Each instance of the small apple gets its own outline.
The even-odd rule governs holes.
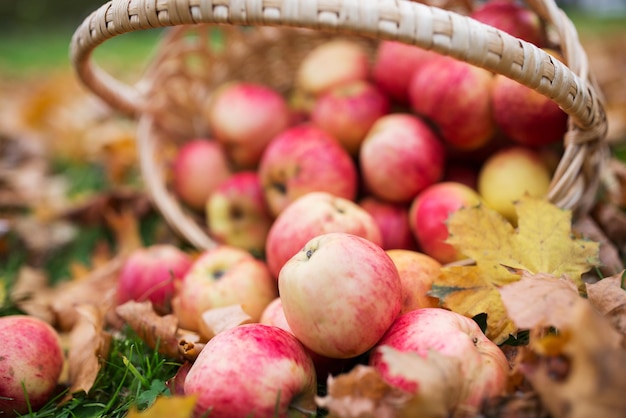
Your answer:
[[[344,232],[354,234],[369,240],[378,245],[382,245],[382,239],[381,232],[373,217],[353,201],[335,196],[325,192],[311,192],[301,197],[292,203],[276,218],[269,231],[266,244],[266,258],[269,269],[274,277],[278,278],[280,270],[287,261],[303,248],[306,243],[315,236],[330,232]]]
[[[256,168],[263,152],[268,143],[289,125],[291,116],[286,100],[280,93],[265,85],[250,82],[234,81],[220,86],[211,98],[205,114],[207,118],[212,135],[223,145],[230,159],[238,169],[251,169]]]
[[[172,164],[172,186],[175,193],[187,206],[198,211],[203,211],[207,200],[212,191],[222,182],[230,176],[232,172],[225,152],[221,145],[214,140],[204,139],[194,139],[183,144],[177,151]]]
[[[268,232],[273,220],[266,203],[258,174],[254,171],[241,171],[234,174],[215,189],[209,198],[206,207],[206,215],[208,231],[212,238],[220,243],[244,249],[258,256],[263,255]]]
[[[0,415],[10,417],[26,415],[31,411],[36,412],[49,401],[55,390],[64,364],[64,358],[59,335],[50,325],[42,320],[32,316],[20,315],[0,316]]]
[[[171,301],[176,287],[186,274],[193,262],[191,256],[171,244],[157,244],[134,250],[125,261],[119,275],[117,289],[117,302],[121,304],[130,300],[141,301],[149,300],[157,311],[161,313],[167,313],[171,311]]]
[[[291,334],[277,327],[260,324],[246,324],[221,332],[211,339],[202,350],[190,369],[184,381],[184,393],[188,396],[197,396],[193,417],[229,418],[270,417],[286,418],[290,417],[303,416],[298,410],[306,410],[315,412],[315,398],[317,387],[314,366],[311,359],[300,342]]]
[[[534,44],[539,47],[543,47],[546,42],[546,34],[542,23],[538,15],[533,11],[513,0],[489,0],[478,7],[469,15],[471,18],[494,27],[526,41]]]
[[[277,295],[276,281],[271,275],[265,263],[255,258],[245,250],[236,247],[220,245],[212,249],[205,250],[194,262],[185,276],[172,301],[173,312],[178,318],[181,327],[193,331],[199,330],[199,322],[203,313],[209,309],[234,305],[241,305],[244,312],[250,316],[254,322],[258,322],[260,316],[265,308]]]
[[[421,66],[424,62],[439,55],[437,53],[415,46],[396,41],[388,41],[384,40],[379,43],[372,68],[372,77],[374,81],[385,93],[396,101],[402,104],[409,104],[408,86],[415,70]]]
[[[510,221],[515,222],[517,218],[514,203],[525,195],[533,197],[543,197],[548,193],[551,180],[551,174],[540,154],[525,147],[518,146],[499,151],[486,160],[480,170],[478,180],[478,191],[485,203],[490,207],[498,212]]]
[[[388,113],[390,109],[389,98],[385,95],[374,85],[366,81],[358,80],[353,82],[334,87],[321,95],[316,101],[312,109],[311,118],[312,123],[330,134],[339,141],[344,148],[352,155],[358,154],[358,150],[368,131],[377,119]]]
[[[503,75],[495,75],[494,84],[492,95],[492,101],[494,118],[497,125],[505,135],[518,144],[530,147],[537,147],[563,141],[567,128],[568,115],[551,99],[534,90]],[[554,57],[557,52],[550,52]]]
[[[278,280],[279,292],[287,321],[294,335],[307,347],[318,354],[335,358],[351,358],[365,353],[376,344],[400,312],[402,288],[398,272],[393,262],[381,247],[366,239],[348,233],[328,233],[313,238],[282,267]]]
[[[409,210],[409,221],[414,234],[422,251],[443,264],[455,261],[461,258],[463,254],[458,254],[455,248],[446,242],[448,235],[446,222],[451,213],[462,207],[471,207],[479,204],[482,200],[477,192],[463,184],[454,182],[440,182],[425,189],[414,199]]]
[[[445,162],[445,153],[443,145],[433,130],[422,119],[410,114],[397,113],[384,116],[378,119],[369,131],[360,148],[359,157],[360,171],[367,190],[373,195],[383,200],[400,203],[408,203],[424,188],[439,181],[443,174]]]
[[[269,144],[262,158],[258,172],[266,201],[273,216],[277,216],[283,209],[296,199],[309,192],[316,191],[324,191],[343,198],[354,200],[357,192],[358,180],[358,173],[354,162],[349,154],[339,143],[336,139],[316,126],[306,124],[290,128],[284,131]]]
[[[447,56],[439,56],[426,62],[414,73],[409,86],[409,94],[411,106],[416,113],[429,119],[437,126],[445,143],[455,149],[467,151],[481,148],[491,141],[496,132],[496,128],[491,109],[491,93],[494,77],[492,73],[486,70]]]
[[[366,80],[369,76],[370,64],[367,52],[361,45],[353,41],[342,39],[337,39],[325,42],[311,50],[302,60],[296,72],[295,87],[306,95],[315,97],[324,92],[339,85],[358,80]]]
[[[478,325],[472,319],[441,308],[423,308],[400,315],[377,344],[370,357],[370,365],[377,369],[389,384],[412,393],[419,389],[414,381],[408,380],[402,376],[390,374],[388,365],[384,362],[379,347],[389,346],[401,352],[414,352],[423,357],[431,350],[459,359],[461,363],[461,372],[465,380],[464,384],[466,397],[459,403],[462,408],[479,408],[484,400],[504,393],[509,370],[508,361],[500,348],[485,336]]]
[[[417,243],[410,227],[408,213],[409,207],[405,204],[387,202],[370,195],[366,195],[358,201],[358,205],[371,215],[374,219],[380,230],[382,239],[381,247],[386,250],[391,249],[417,249]]]

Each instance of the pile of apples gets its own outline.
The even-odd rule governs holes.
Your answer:
[[[212,309],[240,305],[250,322],[219,333],[208,342],[192,366],[184,382],[185,393],[198,395],[196,416],[210,412],[210,417],[297,416],[298,411],[314,411],[317,384],[362,362],[376,368],[388,383],[412,394],[420,390],[418,382],[391,372],[380,349],[387,346],[425,356],[432,350],[461,359],[465,391],[455,408],[478,409],[484,399],[503,393],[510,367],[501,349],[484,336],[475,321],[441,308],[428,292],[442,265],[463,258],[445,241],[448,235],[445,222],[450,213],[463,206],[488,205],[515,223],[514,200],[525,194],[545,196],[567,124],[567,116],[553,101],[505,77],[401,42],[381,41],[373,59],[359,43],[339,38],[314,48],[299,65],[293,90],[287,97],[268,86],[241,81],[228,82],[215,91],[204,110],[211,138],[192,138],[180,147],[171,166],[171,187],[178,199],[206,220],[208,233],[219,245],[194,256],[170,245],[153,245],[130,255],[119,277],[118,300],[150,300],[158,312],[176,314],[181,328],[200,331],[204,314]],[[547,49],[546,32],[538,16],[515,1],[491,0],[476,9],[470,16]],[[0,362],[2,396],[21,396],[5,360]],[[14,332],[0,334],[12,336],[0,345],[0,361],[9,358]],[[58,378],[57,353],[48,368]],[[42,384],[29,401],[51,390]],[[21,371],[27,392],[32,387]],[[32,362],[24,373],[36,372]],[[0,327],[17,327],[3,320]],[[545,49],[557,59],[558,51]],[[57,348],[56,340],[45,344]]]

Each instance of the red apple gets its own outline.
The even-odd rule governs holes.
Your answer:
[[[448,233],[446,222],[450,214],[462,207],[471,207],[479,204],[482,200],[476,191],[460,183],[450,182],[442,182],[431,186],[422,191],[412,202],[409,212],[409,221],[412,229],[423,252],[443,264],[455,261],[462,257],[451,245],[447,243]]]
[[[400,312],[401,306],[401,284],[398,272],[393,262],[382,248],[368,240],[351,234],[341,233],[328,233],[313,238],[282,267],[278,281],[279,291],[286,319],[294,335],[307,347],[318,354],[335,358],[351,358],[363,354],[376,344]]]
[[[470,15],[471,18],[494,27],[526,41],[534,44],[539,47],[543,47],[546,42],[546,36],[543,25],[538,15],[533,11],[514,0],[489,0],[474,10]]]
[[[184,393],[188,396],[197,396],[193,417],[229,418],[270,417],[285,418],[300,415],[296,410],[301,409],[315,412],[315,398],[317,387],[314,366],[311,359],[300,342],[291,334],[277,327],[260,324],[246,324],[224,331],[212,338],[202,350],[190,369],[184,381]]]
[[[257,322],[265,308],[277,295],[276,281],[271,275],[265,263],[255,258],[245,250],[225,245],[221,245],[212,249],[204,251],[194,262],[184,278],[172,302],[174,314],[179,318],[180,327],[193,331],[198,330],[202,314],[209,309],[241,304],[243,311],[250,316],[253,322]]]
[[[429,296],[428,293],[432,288],[432,284],[439,274],[441,267],[441,263],[427,255],[417,251],[401,249],[386,250],[398,270],[402,286],[402,305],[401,314],[421,308],[432,307],[439,307],[439,302],[438,298]]]
[[[353,201],[342,198],[323,192],[312,192],[299,198],[290,205],[277,217],[269,231],[266,246],[266,258],[268,266],[273,276],[277,279],[282,266],[300,250],[309,240],[318,235],[330,232],[345,232],[360,236],[369,240],[378,245],[382,245],[382,238],[380,230],[373,217]]]
[[[119,305],[129,300],[142,301],[149,300],[158,312],[166,313],[171,311],[171,301],[176,287],[187,273],[193,261],[189,255],[175,246],[168,244],[156,244],[145,248],[141,248],[132,252],[125,261],[119,275],[117,291],[117,298]]]
[[[356,166],[350,155],[339,143],[336,139],[320,129],[311,125],[300,125],[286,130],[273,140],[267,148],[262,158],[259,169],[259,176],[264,191],[264,195],[272,214],[276,216],[287,206],[296,199],[312,191],[324,191],[343,198],[354,200],[356,195],[358,183]]]
[[[205,139],[195,139],[183,144],[176,153],[172,166],[172,184],[175,194],[186,204],[191,208],[200,211],[204,210],[208,197],[217,186],[231,175],[231,169],[224,150],[217,141]]]
[[[509,368],[507,360],[500,348],[485,336],[478,325],[473,320],[448,310],[437,308],[426,308],[411,311],[398,317],[375,347],[370,358],[370,365],[376,368],[387,382],[410,393],[415,393],[420,390],[417,383],[400,375],[391,375],[388,366],[383,360],[379,347],[389,346],[401,352],[414,352],[425,358],[429,351],[433,350],[445,355],[457,358],[461,361],[461,372],[465,379],[464,384],[466,397],[461,401],[459,406],[462,410],[469,409],[476,411],[484,400],[503,394],[507,380]]]
[[[439,56],[424,63],[414,74],[410,82],[409,91],[411,107],[418,114],[430,119],[438,128],[444,141],[452,148],[466,151],[478,149],[486,145],[492,138],[496,132],[495,125],[491,109],[491,91],[494,77],[491,72],[450,57]]]
[[[257,171],[239,171],[218,186],[209,197],[206,208],[208,232],[217,242],[241,248],[259,256],[263,254],[268,232],[273,220],[266,203]]]
[[[394,41],[381,41],[378,46],[376,56],[372,68],[372,77],[376,84],[389,96],[400,103],[405,104],[409,104],[408,86],[415,70],[421,66],[424,62],[438,55],[437,53],[420,48],[416,46]]]
[[[358,201],[359,206],[361,207],[373,217],[380,230],[382,239],[382,248],[386,250],[391,249],[417,249],[417,244],[414,235],[410,227],[408,215],[409,206],[405,204],[393,203],[381,200],[373,196],[366,196]]]
[[[324,43],[314,48],[302,59],[296,73],[296,89],[302,91],[305,95],[316,96],[336,86],[357,80],[365,80],[369,77],[370,67],[369,58],[365,49],[359,43],[343,39],[336,39]]]
[[[359,148],[368,131],[377,119],[388,113],[390,109],[389,98],[385,95],[374,85],[366,81],[359,80],[349,83],[340,85],[325,92],[318,98],[312,109],[311,120],[314,124],[330,134],[339,141],[344,148],[352,155],[358,154]]]
[[[30,411],[37,411],[49,401],[55,390],[63,368],[64,358],[59,336],[55,330],[47,323],[35,317],[23,315],[0,316],[0,415],[8,417],[22,416]]]
[[[414,115],[397,113],[387,115],[377,120],[368,133],[361,146],[359,155],[360,171],[367,190],[373,195],[383,200],[400,203],[408,203],[424,188],[439,181],[443,173],[445,161],[444,147],[435,133],[424,121]]]
[[[267,86],[255,83],[236,81],[222,85],[218,88],[209,102],[206,114],[212,134],[224,147],[232,162],[240,169],[247,169],[256,168],[265,148],[274,137],[287,128],[290,122],[291,115],[286,101],[280,93]]]

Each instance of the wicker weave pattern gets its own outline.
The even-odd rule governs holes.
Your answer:
[[[87,86],[115,108],[131,116],[140,117],[141,164],[149,191],[163,214],[186,238],[199,247],[210,247],[214,243],[184,212],[173,196],[165,188],[159,165],[152,157],[158,146],[153,140],[165,131],[179,137],[196,124],[197,106],[220,81],[239,75],[250,78],[246,72],[261,66],[252,56],[256,45],[267,55],[273,54],[273,44],[281,55],[281,60],[265,59],[265,81],[281,90],[285,81],[271,76],[288,74],[283,67],[270,67],[299,58],[297,53],[306,50],[305,39],[285,31],[285,27],[317,33],[320,40],[325,36],[354,36],[374,43],[381,39],[397,40],[457,58],[511,78],[554,100],[570,115],[568,131],[564,140],[564,152],[552,180],[548,197],[553,203],[581,214],[587,212],[595,202],[602,170],[608,156],[608,146],[604,140],[607,128],[603,105],[588,72],[588,61],[572,23],[553,0],[526,0],[527,4],[550,25],[555,42],[561,49],[567,66],[533,45],[452,11],[406,0],[112,0],[91,14],[75,32],[71,46],[71,59],[79,77]],[[180,58],[184,53],[173,35],[172,44],[157,59],[158,63],[139,85],[131,86],[120,83],[90,61],[91,52],[107,39],[132,31],[166,26],[203,27],[200,23],[234,26],[264,26],[247,37],[239,31],[228,31],[227,54],[214,54],[204,45],[190,47],[199,49],[206,76],[189,75]],[[472,1],[446,1],[467,11]]]

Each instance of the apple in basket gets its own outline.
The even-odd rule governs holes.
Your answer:
[[[479,149],[492,140],[496,131],[496,127],[491,110],[491,93],[494,77],[492,73],[486,70],[447,56],[439,56],[427,61],[416,70],[410,82],[409,93],[411,108],[418,114],[429,119],[438,129],[444,142],[456,150],[468,151]]]
[[[186,274],[193,262],[191,256],[180,249],[170,244],[157,244],[134,250],[125,261],[119,275],[117,287],[117,302],[121,304],[130,300],[142,301],[147,300],[151,301],[154,308],[161,313],[167,313],[171,311],[171,301],[176,287]]]
[[[535,147],[563,141],[567,128],[568,115],[551,99],[530,88],[502,75],[496,75],[492,94],[493,110],[495,122],[505,135],[522,146]],[[557,52],[546,50],[557,59]]]
[[[401,352],[414,352],[424,357],[432,350],[459,359],[461,364],[461,373],[464,378],[464,397],[459,404],[464,410],[468,408],[478,408],[485,399],[503,394],[507,380],[509,369],[508,361],[500,348],[485,336],[478,325],[471,319],[451,311],[439,308],[423,308],[399,315],[372,351],[369,364],[376,368],[388,383],[410,393],[417,391],[420,383],[399,374],[392,374],[381,353],[380,347],[389,346]]]
[[[409,104],[408,86],[415,70],[426,61],[439,55],[436,53],[416,46],[394,41],[381,41],[378,46],[372,69],[372,78],[376,84],[390,97],[399,103],[404,104]]]
[[[444,147],[434,131],[422,120],[414,115],[406,113],[397,113],[384,116],[377,120],[368,133],[360,148],[359,157],[360,172],[365,186],[369,193],[381,199],[392,202],[408,203],[424,188],[439,181],[443,174],[445,162],[445,154]]]
[[[455,248],[446,242],[448,235],[446,222],[451,213],[462,207],[471,207],[479,204],[481,199],[478,193],[464,184],[453,182],[440,182],[425,189],[414,199],[409,210],[409,221],[414,234],[422,251],[443,264],[455,261],[462,258],[462,254],[458,254]]]
[[[394,203],[382,200],[370,195],[366,195],[358,201],[358,205],[371,215],[374,219],[380,230],[382,239],[381,247],[386,250],[391,249],[416,249],[417,245],[416,241],[409,224],[408,212],[409,208],[407,204]]]
[[[30,411],[37,411],[49,401],[55,390],[63,368],[64,358],[58,333],[47,323],[33,316],[21,315],[0,316],[0,415],[10,417],[28,415]]]
[[[354,162],[349,154],[336,139],[319,128],[309,124],[303,124],[285,130],[270,143],[264,153],[258,170],[266,201],[273,216],[277,216],[281,211],[297,198],[313,191],[324,191],[343,198],[354,200],[356,196],[358,183],[358,173]]]
[[[286,100],[280,93],[266,85],[239,81],[233,81],[222,85],[217,89],[209,101],[206,111],[206,115],[211,133],[224,147],[230,159],[238,169],[253,169],[257,167],[264,149],[274,137],[288,127],[291,117]]]
[[[243,311],[250,316],[252,321],[257,322],[266,306],[278,296],[276,283],[264,262],[255,258],[245,250],[230,246],[220,245],[212,249],[205,250],[194,262],[185,276],[172,301],[173,312],[179,318],[180,327],[194,331],[198,330],[202,314],[209,309],[241,304]]]
[[[241,171],[234,174],[215,189],[209,198],[206,207],[206,215],[208,231],[211,237],[220,243],[244,249],[260,257],[264,252],[267,235],[273,221],[266,203],[258,174],[254,171]]]
[[[368,79],[370,71],[370,64],[367,52],[359,43],[345,39],[335,39],[325,42],[314,48],[304,56],[296,71],[295,80],[295,88],[305,95],[316,97],[334,87],[354,81]]]
[[[268,234],[266,246],[266,258],[269,269],[273,276],[277,279],[281,269],[285,263],[304,247],[307,242],[316,236],[330,232],[344,232],[354,234],[369,240],[378,245],[382,245],[382,239],[380,230],[373,217],[353,201],[332,195],[325,192],[311,192],[299,198],[286,208],[275,220]]]
[[[483,23],[490,25],[521,39],[534,44],[539,47],[543,47],[546,42],[546,34],[542,23],[538,15],[534,12],[516,1],[508,0],[490,0],[477,7],[470,15],[470,17]]]
[[[314,399],[317,389],[316,377],[313,362],[303,346],[292,334],[278,327],[255,323],[238,326],[219,333],[207,343],[191,367],[184,381],[184,394],[197,396],[193,417],[228,418],[267,417],[283,417],[304,416],[297,411],[304,410],[314,413],[316,408]]]
[[[501,150],[490,156],[484,163],[479,173],[478,182],[478,191],[485,203],[509,220],[515,222],[517,218],[514,203],[525,195],[536,197],[544,197],[548,192],[551,180],[551,174],[540,154],[526,147],[517,146]]]
[[[232,174],[232,170],[224,149],[216,140],[202,139],[193,139],[181,145],[173,159],[172,166],[172,187],[176,196],[189,207],[198,211],[204,211],[207,199],[215,188]]]
[[[359,80],[345,84],[342,84],[327,91],[319,96],[314,105],[311,114],[311,122],[330,134],[339,141],[344,148],[352,155],[357,155],[361,144],[369,130],[376,120],[389,112],[390,108],[389,98],[375,85],[366,81]]]
[[[285,317],[294,335],[309,349],[321,355],[336,358],[350,358],[358,356],[370,350],[383,335],[401,310],[401,284],[398,272],[392,260],[381,247],[364,238],[345,233],[335,232],[317,236],[312,239],[284,265],[280,272],[278,284]]]
[[[401,249],[387,250],[387,253],[394,263],[398,270],[402,286],[402,305],[401,314],[421,308],[432,307],[439,307],[439,299],[428,295],[432,287],[432,283],[438,275],[442,266],[437,260],[423,253],[417,251]]]

